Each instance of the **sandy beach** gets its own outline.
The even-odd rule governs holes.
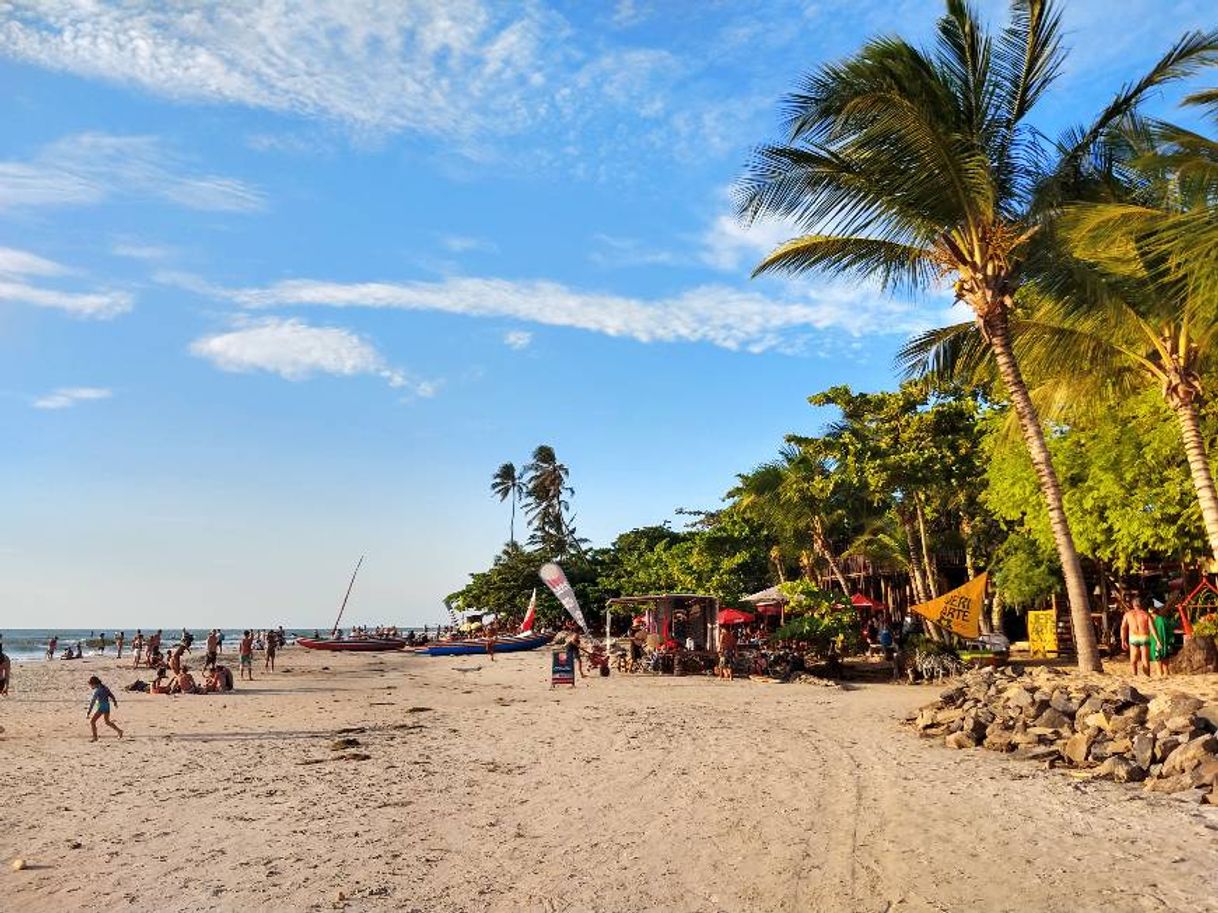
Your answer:
[[[110,659],[20,664],[10,697],[0,700],[0,757],[6,773],[0,825],[0,909],[33,913],[95,910],[218,911],[414,910],[423,911],[941,911],[1218,910],[1218,811],[1112,784],[1081,782],[988,752],[960,753],[914,737],[898,720],[937,693],[937,688],[867,684],[843,690],[812,685],[614,676],[555,693],[548,688],[545,652],[473,659],[329,656],[288,649],[277,672],[227,695],[170,697],[120,692],[135,675]],[[97,672],[119,693],[118,719],[129,738],[88,742],[85,677]],[[337,739],[356,739],[345,751],[331,749]]]

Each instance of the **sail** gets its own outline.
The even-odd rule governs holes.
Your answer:
[[[536,587],[532,592],[527,611],[521,626],[521,632],[531,632],[534,624],[536,609]]]
[[[912,606],[911,610],[918,613],[943,628],[968,639],[976,639],[980,632],[979,622],[985,595],[988,573],[983,573],[962,586],[928,602]]]

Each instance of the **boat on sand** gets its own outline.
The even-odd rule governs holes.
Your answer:
[[[308,649],[341,652],[360,652],[393,651],[404,649],[407,644],[406,639],[387,637],[348,638],[309,638],[297,637],[296,644]]]

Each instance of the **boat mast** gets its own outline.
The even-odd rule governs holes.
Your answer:
[[[339,623],[346,606],[352,590],[356,577],[364,559],[364,555],[361,555],[354,570],[347,589],[341,604],[339,612],[331,631],[331,637],[334,637],[338,629]]]

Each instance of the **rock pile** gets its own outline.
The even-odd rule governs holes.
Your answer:
[[[1073,677],[1058,670],[1042,668],[1029,672],[1009,668],[972,670],[940,694],[940,699],[921,708],[912,722],[921,736],[941,738],[950,749],[981,747],[1010,754],[1014,758],[1089,770],[1093,777],[1130,783],[1143,781],[1146,792],[1181,793],[1184,798],[1218,804],[1218,703],[1206,703],[1192,695],[1174,692],[1150,699],[1128,684],[1106,684]]]

